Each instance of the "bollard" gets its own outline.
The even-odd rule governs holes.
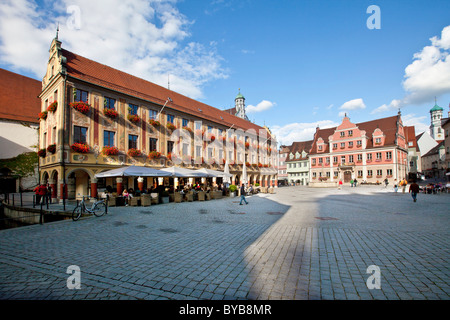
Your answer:
[[[42,226],[43,222],[43,210],[42,208],[43,204],[41,200],[40,205],[40,220],[39,224],[41,224]]]

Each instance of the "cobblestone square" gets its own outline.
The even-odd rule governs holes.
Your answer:
[[[449,270],[449,216],[450,194],[419,194],[416,204],[409,195],[379,186],[359,186],[355,188],[345,187],[341,190],[328,188],[288,187],[278,188],[275,194],[259,194],[247,198],[249,205],[239,205],[239,198],[164,204],[145,207],[111,207],[108,215],[99,218],[91,217],[75,222],[69,220],[0,231],[0,299],[91,300],[141,299],[148,300],[170,299],[247,300],[404,300],[448,300],[450,295]],[[81,289],[67,289],[67,268],[74,265],[80,267]],[[371,264],[380,268],[380,289],[369,289],[366,282],[372,274],[366,272]]]

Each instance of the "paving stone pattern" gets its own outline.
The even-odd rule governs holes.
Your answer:
[[[379,186],[361,186],[356,188],[330,189],[316,189],[304,187],[279,187],[274,194],[264,194],[248,197],[249,204],[240,206],[237,197],[202,202],[172,203],[147,207],[111,207],[108,215],[99,218],[89,217],[76,222],[69,220],[0,231],[0,299],[112,300],[129,299],[209,299],[303,300],[328,299],[358,300],[389,299],[448,300],[450,295],[449,278],[449,214],[450,194],[432,195],[419,195],[418,202],[414,203],[408,194],[397,193]],[[70,265],[80,266],[81,274],[81,289],[67,289],[67,279],[71,275],[65,272]],[[379,266],[381,274],[381,289],[368,289],[366,282],[370,275],[367,271],[369,265]]]

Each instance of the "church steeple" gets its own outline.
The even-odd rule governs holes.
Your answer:
[[[430,132],[431,137],[437,141],[445,139],[444,138],[444,136],[441,124],[443,116],[443,108],[437,105],[437,101],[435,96],[435,103],[434,107],[430,109],[430,115],[431,119]]]
[[[235,108],[236,112],[235,115],[241,118],[248,120],[248,117],[246,116],[245,107],[245,98],[241,93],[239,88],[239,92],[235,99]]]

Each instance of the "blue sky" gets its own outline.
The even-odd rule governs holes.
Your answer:
[[[246,99],[249,119],[261,125],[267,124],[283,144],[311,139],[316,126],[325,127],[339,124],[345,111],[354,123],[395,115],[400,106],[405,124],[416,125],[416,133],[423,132],[429,124],[429,110],[434,104],[434,96],[446,115],[450,101],[450,29],[450,1],[364,1],[355,0],[325,1],[251,0],[117,1],[60,0],[56,1],[7,0],[0,3],[0,67],[39,79],[43,76],[49,45],[55,33],[56,24],[60,22],[60,38],[65,48],[100,62],[166,86],[169,78],[170,88],[218,108],[231,108],[239,89]],[[372,14],[366,12],[370,4],[380,7],[381,28],[370,30],[366,23]]]

